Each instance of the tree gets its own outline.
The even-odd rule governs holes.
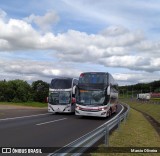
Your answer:
[[[30,98],[31,86],[26,82],[21,80],[16,82],[19,84],[17,84],[16,93],[15,100],[18,100],[24,102],[26,102],[31,99]]]
[[[122,94],[122,90],[128,90],[130,95],[131,92],[133,88],[134,90],[134,94],[144,93],[155,92],[160,92],[160,86],[159,88],[160,84],[160,79],[159,81],[155,81],[148,83],[139,83],[134,85],[124,86],[120,86],[119,89],[121,90],[120,94],[121,92],[121,96]]]
[[[25,102],[29,100],[30,99],[31,91],[31,87],[26,81],[20,80],[13,80],[9,81],[0,81],[0,101],[4,101],[11,102],[11,101],[16,102]]]
[[[4,81],[0,81],[0,101],[6,101],[5,94],[5,93],[7,89],[7,83]]]
[[[37,80],[36,82],[35,80],[32,84],[32,88],[33,100],[39,102],[45,102],[46,97],[48,96],[49,88],[49,84],[41,80]]]

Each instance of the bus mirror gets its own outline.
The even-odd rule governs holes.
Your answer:
[[[47,96],[45,102],[48,103],[48,98]]]
[[[107,95],[110,95],[110,86],[108,86],[107,91]]]
[[[74,98],[72,98],[72,104],[76,103],[76,99]]]

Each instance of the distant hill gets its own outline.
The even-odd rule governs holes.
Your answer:
[[[155,81],[148,83],[140,83],[133,85],[123,86],[119,86],[119,90],[120,96],[134,96],[139,93],[143,93],[156,92],[160,92],[160,80],[156,81]]]

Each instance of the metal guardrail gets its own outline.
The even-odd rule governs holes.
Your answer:
[[[109,132],[116,126],[118,126],[118,130],[119,129],[121,121],[123,120],[126,121],[130,108],[129,105],[125,104],[122,105],[125,105],[127,107],[127,111],[122,114],[121,114],[115,118],[115,119],[110,122],[103,125],[88,133],[78,139],[63,147],[53,153],[48,155],[49,156],[60,156],[58,155],[65,156],[79,156],[84,152],[90,147],[91,147],[99,140],[103,137],[105,138],[104,140],[104,144],[105,144],[107,148],[109,145]]]

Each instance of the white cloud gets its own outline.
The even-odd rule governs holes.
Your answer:
[[[160,2],[158,1],[152,1],[140,0],[142,1],[135,0],[133,4],[133,2],[129,0],[125,0],[123,4],[121,1],[114,0],[110,1],[104,0],[96,1],[98,0],[82,0],[78,1],[72,0],[63,0],[64,3],[65,1],[66,8],[68,9],[67,11],[71,13],[73,18],[80,17],[78,18],[89,20],[87,21],[92,21],[92,23],[106,25],[123,25],[127,27],[128,28],[136,28],[145,30],[150,31],[148,30],[157,27],[157,29],[160,25],[159,19],[157,15],[159,15],[160,6]],[[156,36],[159,37],[159,35]]]
[[[3,75],[7,74],[8,75],[12,75],[16,76],[23,77],[23,79],[27,79],[28,77],[32,78],[33,77],[40,77],[44,79],[48,78],[49,82],[50,80],[50,79],[56,76],[71,76],[78,77],[81,71],[73,67],[74,66],[66,65],[65,63],[61,63],[61,66],[59,66],[59,63],[53,63],[38,61],[23,60],[15,59],[16,60],[2,59],[4,60],[0,60],[0,72],[4,74]]]
[[[17,60],[2,59],[4,60],[0,60],[0,64],[1,80],[6,79],[6,80],[17,79],[21,79],[25,80],[29,82],[35,81],[39,79],[43,80],[47,82],[50,82],[52,78],[59,76],[79,77],[80,73],[83,72],[87,72],[85,71],[89,70],[84,68],[78,69],[75,64],[60,63],[54,62],[37,61],[25,60],[27,61],[16,59]],[[113,76],[120,86],[121,85],[126,85],[140,83],[150,82],[159,79],[159,74],[160,73],[156,72],[152,74],[145,72],[119,72],[115,73],[112,73]],[[90,71],[94,71],[94,67],[91,68],[92,65],[90,65]],[[157,58],[157,63],[158,63],[159,60]],[[158,65],[160,65],[159,64],[155,64]]]
[[[68,30],[67,32],[55,35],[51,32],[46,33],[43,35],[41,34],[32,27],[32,25],[22,20],[11,19],[7,22],[2,21],[4,20],[0,20],[1,31],[0,32],[0,50],[3,51],[29,50],[42,50],[42,49],[46,50],[48,49],[53,50],[53,56],[63,62],[68,62],[66,61],[75,62],[88,62],[96,64],[101,64],[107,67],[120,67],[135,70],[155,71],[159,70],[158,66],[153,63],[154,58],[153,54],[148,53],[144,55],[144,51],[153,51],[157,49],[159,50],[159,43],[147,42],[142,31],[137,30],[132,32],[125,28],[121,26],[112,26],[106,29],[105,28],[105,33],[93,34],[87,34],[87,33],[74,30]],[[155,57],[159,56],[159,52]]]
[[[0,40],[0,50],[9,50],[10,48],[10,46],[7,40],[1,39]]]
[[[28,17],[24,18],[25,21],[29,23],[34,23],[39,26],[42,30],[49,30],[53,24],[54,24],[58,22],[60,18],[59,17],[56,13],[55,11],[51,11],[47,12],[44,16],[38,16],[33,14]]]
[[[100,34],[104,35],[105,36],[109,36],[107,35],[113,36],[122,35],[120,34],[124,35],[124,34],[129,32],[129,30],[122,26],[111,26],[107,28],[101,31],[100,30]]]
[[[76,69],[76,63],[90,63],[94,65],[100,65],[106,67],[120,68],[127,69],[135,71],[143,71],[150,72],[159,71],[160,63],[160,50],[160,41],[151,41],[146,39],[144,32],[137,30],[132,31],[128,29],[123,26],[110,26],[96,34],[89,34],[86,32],[82,32],[74,30],[69,30],[63,33],[56,34],[56,35],[52,32],[48,32],[42,34],[33,27],[31,23],[36,23],[41,27],[46,28],[52,24],[56,21],[56,13],[54,18],[54,12],[49,12],[42,16],[37,16],[33,15],[33,14],[24,20],[12,19],[6,21],[2,18],[0,18],[0,50],[3,54],[4,51],[13,51],[17,53],[24,50],[27,53],[28,50],[36,50],[36,53],[39,50],[48,50],[52,51],[52,57],[57,59],[60,62],[56,63],[50,63],[34,61],[10,60],[6,60],[0,61],[1,72],[7,75],[11,74],[17,77],[23,76],[27,80],[34,80],[39,77],[46,80],[51,78],[54,76],[74,76],[78,77],[80,72],[85,71],[85,69]],[[150,74],[143,73],[143,75],[133,74],[127,74],[115,75],[117,80],[122,81],[132,82],[141,81],[145,81],[145,76]],[[72,65],[67,66],[68,62],[71,62]],[[0,17],[2,14],[6,14],[0,12]],[[95,69],[89,68],[93,71]]]
[[[113,76],[119,83],[121,85],[130,85],[140,83],[146,83],[151,82],[157,80],[159,80],[159,73],[149,74],[151,73],[141,72],[129,72],[127,73],[114,73]]]
[[[154,41],[145,40],[143,42],[142,40],[139,44],[135,45],[136,47],[139,51],[143,51],[148,52],[146,51],[150,52],[152,51],[156,52],[154,51],[160,52],[160,41],[156,41],[152,42]]]
[[[106,66],[107,67],[115,67],[119,68],[119,67],[128,69],[136,71],[144,71],[151,72],[151,73],[155,71],[159,71],[160,63],[160,59],[155,57],[156,58],[152,57],[138,56],[129,56],[125,55],[127,56],[114,56],[106,58],[103,58],[99,60],[100,64],[102,64]]]
[[[7,15],[7,13],[1,9],[0,10],[0,19],[5,19],[5,18]]]
[[[0,23],[1,30],[0,33],[0,39],[2,39],[6,46],[6,50],[12,50],[25,49],[29,49],[35,47],[37,43],[39,35],[38,32],[35,31],[30,24],[28,24],[25,22],[21,20],[14,19],[10,19],[7,23],[1,20]],[[0,50],[3,50],[4,52],[4,44],[2,48],[2,46],[0,46]]]

